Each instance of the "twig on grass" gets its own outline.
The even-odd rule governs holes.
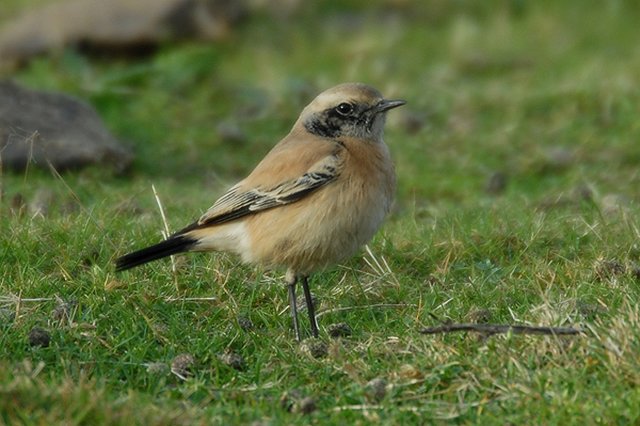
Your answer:
[[[483,324],[463,323],[457,323],[455,324],[445,324],[433,327],[426,327],[420,330],[420,334],[440,334],[456,332],[474,332],[487,334],[491,335],[504,333],[523,334],[550,335],[574,335],[583,334],[587,333],[584,329],[568,327],[533,326],[521,325]]]
[[[215,297],[167,297],[163,300],[166,302],[210,302],[215,301],[218,299]]]
[[[57,299],[53,297],[31,298],[21,298],[19,294],[18,296],[12,295],[5,296],[0,296],[0,304],[17,304],[27,302],[46,302],[55,300]]]

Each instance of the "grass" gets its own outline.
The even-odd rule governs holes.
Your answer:
[[[527,1],[384,3],[365,9],[360,2],[321,2],[300,10],[296,21],[280,21],[257,13],[226,41],[214,45],[184,43],[162,46],[155,55],[137,60],[92,58],[70,50],[49,58],[38,58],[12,77],[31,87],[68,92],[92,102],[115,134],[134,148],[138,157],[131,173],[120,177],[95,168],[57,177],[33,167],[23,174],[3,170],[0,231],[0,424],[340,424],[377,422],[386,424],[455,422],[465,424],[634,424],[640,419],[640,314],[638,306],[640,275],[640,154],[637,109],[640,99],[640,52],[637,47],[638,8],[633,2]],[[302,106],[319,90],[349,79],[369,82],[391,97],[407,98],[408,106],[390,114],[386,137],[397,164],[399,187],[396,208],[366,253],[312,278],[312,290],[318,298],[325,357],[314,357],[315,342],[294,342],[280,272],[245,267],[228,255],[181,257],[176,275],[166,260],[116,276],[111,262],[117,256],[160,239],[163,226],[150,185],[157,188],[172,230],[197,217],[224,189],[247,173],[293,122]],[[466,322],[483,316],[491,322],[585,327],[589,333],[580,337],[419,335],[420,327],[436,324],[440,321]],[[192,354],[191,376],[183,380],[169,370],[176,355]],[[29,333],[35,326],[48,330],[52,338],[49,347],[29,346]],[[347,322],[353,332],[348,338],[332,339],[326,333],[328,325]],[[485,189],[492,176],[504,177],[504,190],[493,194]],[[219,123],[242,130],[238,139],[225,138]],[[223,356],[231,352],[241,356],[245,364],[237,369]],[[305,396],[314,399],[316,410],[303,415]],[[17,13],[26,2],[9,0],[7,12]],[[384,379],[385,393],[374,392],[372,379]],[[36,215],[38,199],[47,211]]]

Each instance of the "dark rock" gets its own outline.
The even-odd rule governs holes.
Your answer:
[[[238,316],[237,319],[238,324],[243,331],[248,331],[252,330],[256,327],[255,326],[251,319],[245,316]]]
[[[8,81],[2,81],[0,85],[0,149],[2,153],[3,166],[16,170],[22,170],[31,162],[40,167],[46,169],[51,165],[57,170],[77,168],[93,164],[103,164],[108,165],[118,172],[123,172],[130,166],[133,156],[131,152],[123,147],[108,131],[95,111],[85,103],[67,95],[30,90]]]
[[[25,63],[34,56],[57,51],[67,46],[80,46],[91,52],[110,53],[144,53],[161,43],[178,39],[189,39],[218,40],[228,35],[230,28],[246,14],[245,1],[232,0],[62,0],[28,12],[9,22],[0,32],[0,68],[10,69]]]
[[[330,324],[327,328],[328,333],[330,337],[335,338],[343,337],[347,337],[352,335],[352,328],[346,323],[342,322],[338,323]]]
[[[48,347],[50,343],[50,336],[49,332],[43,329],[38,327],[33,327],[29,333],[28,337],[29,345],[33,347]]]

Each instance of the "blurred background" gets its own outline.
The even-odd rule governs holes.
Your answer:
[[[135,156],[124,168],[132,178],[189,180],[222,187],[244,176],[277,140],[287,132],[301,110],[318,92],[344,81],[362,81],[377,87],[385,96],[406,98],[409,105],[390,114],[386,138],[398,166],[401,204],[418,208],[440,202],[475,205],[480,198],[508,195],[547,202],[566,194],[619,193],[636,198],[640,160],[638,112],[640,68],[640,46],[637,28],[640,6],[634,1],[557,1],[494,0],[490,1],[402,0],[304,2],[297,0],[266,1],[174,0],[128,2],[120,0],[4,0],[0,15],[0,64],[4,76],[28,88],[69,94],[94,106],[109,132]],[[22,134],[7,124],[14,139]]]

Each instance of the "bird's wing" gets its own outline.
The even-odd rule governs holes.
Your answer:
[[[296,178],[285,180],[278,184],[268,187],[256,186],[248,189],[243,182],[233,187],[219,199],[215,203],[211,208],[201,216],[197,223],[197,227],[213,225],[227,222],[244,216],[275,207],[296,202],[321,187],[331,182],[339,176],[343,165],[343,161],[339,153],[333,153],[316,162],[304,173]]]

